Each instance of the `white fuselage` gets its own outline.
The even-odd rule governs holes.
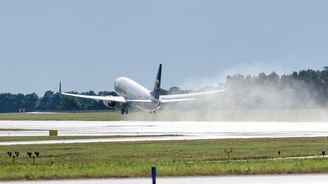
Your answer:
[[[126,102],[142,110],[147,112],[151,112],[155,111],[159,109],[161,104],[160,101],[152,96],[150,91],[141,85],[134,81],[128,78],[124,77],[119,77],[121,78],[116,79],[114,84],[114,88],[116,92],[117,93],[125,98]],[[151,103],[147,102],[142,102],[142,100],[146,100],[151,101]],[[140,100],[140,102],[136,101]]]

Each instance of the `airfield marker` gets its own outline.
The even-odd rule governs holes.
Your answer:
[[[154,165],[151,169],[152,175],[152,184],[156,184],[156,168]]]

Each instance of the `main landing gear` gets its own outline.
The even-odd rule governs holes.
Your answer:
[[[128,109],[126,104],[124,104],[121,110],[121,114],[125,114],[123,113],[128,114]]]

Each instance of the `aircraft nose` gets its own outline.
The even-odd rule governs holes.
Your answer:
[[[120,78],[117,78],[114,82],[114,87],[115,89],[117,85],[118,87],[119,79]]]
[[[115,80],[115,84],[122,82],[124,79],[124,77],[120,77]]]
[[[114,82],[114,87],[119,85],[121,82],[122,84],[124,80],[125,82],[125,77],[121,77],[117,78]]]

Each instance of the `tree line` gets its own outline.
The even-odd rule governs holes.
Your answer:
[[[328,67],[325,67],[321,70],[316,70],[308,69],[279,76],[275,71],[269,74],[260,73],[256,76],[237,74],[231,76],[227,76],[225,84],[229,90],[229,97],[220,98],[220,104],[227,106],[242,108],[251,108],[255,107],[264,108],[268,107],[289,108],[316,107],[328,107]],[[98,101],[86,99],[79,99],[72,97],[63,96],[56,92],[50,91],[46,91],[44,95],[40,98],[36,93],[26,94],[22,94],[0,93],[0,112],[18,112],[19,109],[24,109],[28,112],[37,111],[64,111],[87,110],[109,110],[102,101]],[[161,89],[161,94],[176,94],[190,92],[192,90],[182,90],[178,87],[171,87],[169,90]],[[70,92],[73,93],[87,95],[98,95],[103,96],[116,95],[116,93],[111,91],[101,91],[97,93],[93,91],[83,92],[84,93]]]
[[[328,67],[325,67],[321,70],[315,70],[309,69],[282,75],[280,76],[274,72],[268,75],[261,73],[257,76],[244,75],[238,74],[231,76],[227,76],[226,84],[231,92],[230,99],[230,103],[235,106],[249,108],[320,108],[328,106]]]

